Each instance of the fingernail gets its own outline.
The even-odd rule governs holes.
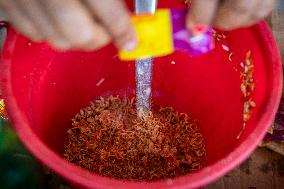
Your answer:
[[[191,28],[193,35],[199,35],[205,33],[207,30],[208,32],[208,29],[209,27],[205,25],[196,25]]]
[[[123,49],[127,51],[131,51],[135,50],[135,49],[137,46],[137,40],[136,39],[132,40],[134,39],[131,40],[127,42],[123,45]]]
[[[187,28],[191,31],[193,35],[199,35],[205,33],[207,30],[208,32],[209,27],[208,25],[202,24],[197,24],[194,22],[192,21],[194,20],[189,20],[187,23]]]
[[[193,27],[193,31],[197,33],[203,33],[207,31],[208,30],[208,26],[204,25],[196,25]]]

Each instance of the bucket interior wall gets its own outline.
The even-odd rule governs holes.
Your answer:
[[[250,133],[254,131],[256,119],[261,111],[265,111],[262,106],[265,91],[269,89],[266,83],[269,75],[265,68],[266,57],[262,53],[261,44],[257,41],[252,30],[243,30],[230,32],[227,39],[231,49],[234,53],[233,62],[228,61],[228,52],[224,51],[221,46],[216,44],[216,49],[210,53],[199,57],[191,57],[181,52],[177,52],[169,56],[155,59],[153,67],[153,100],[155,104],[173,107],[182,112],[186,112],[196,119],[206,140],[207,156],[207,163],[211,164],[233,151],[236,147],[244,142]],[[66,131],[71,125],[71,119],[81,108],[86,106],[97,97],[118,94],[125,96],[135,96],[135,71],[134,62],[120,62],[114,47],[110,45],[100,51],[88,53],[78,52],[70,52],[60,53],[56,52],[44,44],[33,44],[23,37],[18,37],[15,52],[11,60],[12,85],[18,105],[27,117],[33,130],[50,148],[61,154],[66,140]],[[253,113],[253,117],[249,122],[240,139],[236,139],[242,128],[242,117],[243,107],[242,94],[240,90],[240,62],[245,60],[245,55],[248,50],[252,51],[255,65],[254,76],[256,88],[253,97],[257,105]],[[243,37],[248,45],[243,45],[244,41],[239,39],[239,34]],[[25,47],[25,51],[21,51],[21,47]]]

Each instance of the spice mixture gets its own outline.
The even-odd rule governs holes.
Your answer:
[[[73,120],[73,127],[68,130],[68,142],[65,146],[64,157],[69,161],[100,175],[124,179],[142,179],[151,180],[156,179],[169,178],[186,174],[191,171],[200,169],[204,164],[206,154],[203,137],[198,129],[197,122],[184,113],[180,113],[171,108],[165,107],[157,108],[153,108],[153,113],[142,114],[137,120],[136,108],[134,99],[128,99],[111,96],[107,98],[101,98],[92,103],[89,107],[83,109],[77,114]]]

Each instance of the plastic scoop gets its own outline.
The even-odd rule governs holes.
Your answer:
[[[140,15],[136,15],[132,17],[132,22],[137,33],[139,41],[138,47],[132,51],[128,51],[120,50],[119,55],[120,59],[127,61],[144,58],[153,57],[159,57],[167,55],[172,53],[176,50],[180,50],[185,51],[191,55],[198,55],[206,53],[213,49],[214,46],[212,34],[212,29],[210,28],[204,33],[194,36],[191,32],[187,30],[186,25],[186,17],[187,9],[158,9],[154,15],[148,14]]]

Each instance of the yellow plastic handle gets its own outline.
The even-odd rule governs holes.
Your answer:
[[[161,9],[156,11],[155,15],[141,15],[132,17],[132,22],[137,33],[138,39],[138,47],[133,51],[127,51],[123,50],[119,51],[119,58],[126,61],[145,58],[150,57],[156,57],[168,55],[174,51],[173,43],[172,38],[172,29],[170,15],[170,11],[167,9]]]

